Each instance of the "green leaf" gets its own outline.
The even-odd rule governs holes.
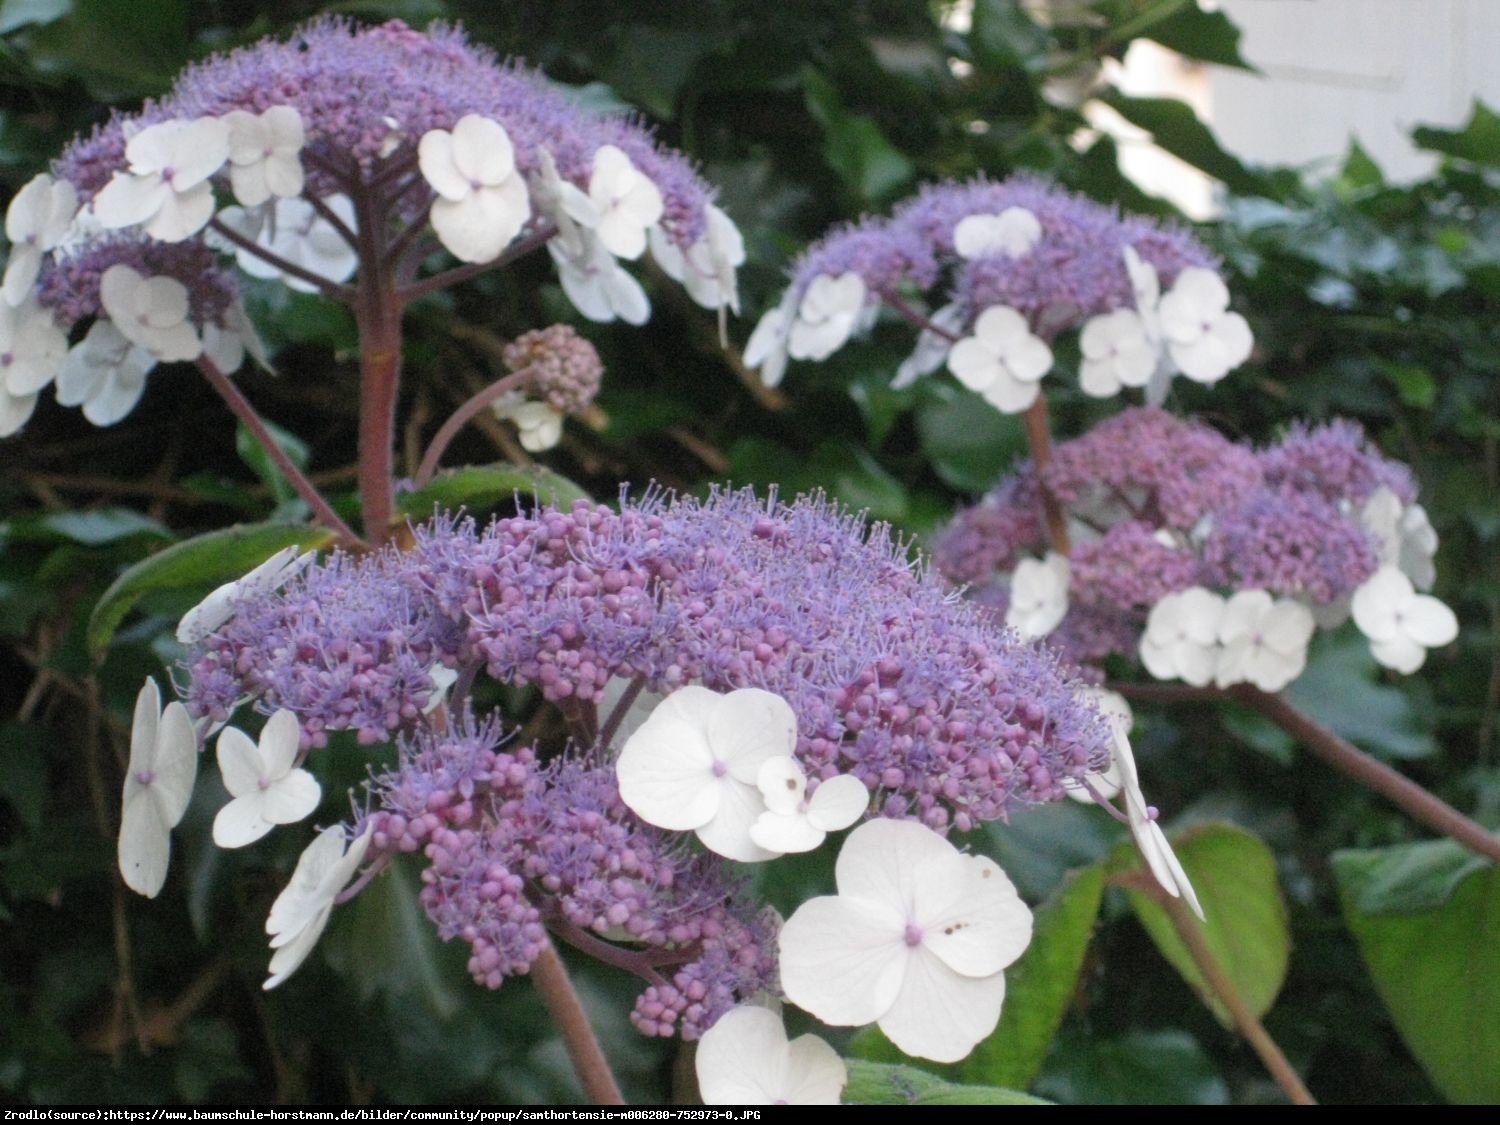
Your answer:
[[[1413,143],[1424,149],[1462,160],[1489,166],[1500,166],[1500,116],[1491,111],[1483,102],[1475,100],[1469,121],[1460,130],[1448,130],[1427,126],[1418,127],[1412,132]]]
[[[173,538],[172,533],[158,522],[129,508],[100,508],[95,510],[62,512],[46,516],[39,521],[41,526],[63,537],[86,546],[99,546],[137,535],[146,535],[165,540]]]
[[[1016,420],[1000,413],[971,391],[935,381],[930,391],[936,400],[920,408],[917,415],[917,426],[923,450],[939,477],[953,488],[972,493],[988,490],[1023,454],[1025,445],[1023,430]]]
[[[525,468],[505,463],[497,463],[487,466],[466,466],[438,473],[424,487],[397,496],[397,507],[400,513],[412,519],[426,519],[431,517],[435,508],[451,512],[464,508],[473,514],[486,512],[503,503],[511,503],[518,497],[535,497],[538,503],[567,510],[576,500],[590,500],[588,493],[566,477],[540,466]]]
[[[1023,69],[1028,60],[1043,58],[1049,45],[1049,36],[1027,17],[1015,0],[974,0],[968,41],[976,63],[988,70]]]
[[[1339,173],[1339,178],[1347,187],[1355,189],[1372,189],[1384,186],[1384,177],[1379,167],[1357,141],[1351,139],[1350,147]]]
[[[240,423],[236,429],[236,451],[243,462],[250,467],[271,493],[277,503],[282,504],[297,498],[296,490],[266,449],[244,424]],[[309,459],[309,447],[302,439],[279,425],[266,421],[265,425],[277,445],[297,468],[305,470]]]
[[[1222,11],[1208,12],[1199,7],[1195,0],[1189,1],[1166,17],[1140,30],[1138,34],[1187,57],[1258,73],[1257,69],[1243,59],[1238,48],[1242,32]]]
[[[824,156],[858,200],[864,203],[876,203],[894,196],[910,182],[916,172],[912,163],[888,141],[872,118],[847,111],[834,84],[815,69],[804,66],[802,77],[809,111],[825,133]]]
[[[1393,384],[1403,404],[1424,410],[1432,410],[1437,398],[1437,382],[1430,371],[1423,365],[1374,356],[1371,361]]]
[[[278,550],[294,544],[308,550],[329,546],[334,537],[330,530],[299,524],[268,523],[236,526],[204,534],[166,548],[127,569],[107,589],[92,613],[87,630],[88,649],[97,654],[107,646],[130,609],[146,594],[163,590],[209,590],[215,585],[241,577]]]
[[[851,1059],[846,1061],[849,1079],[843,1094],[843,1104],[866,1105],[1042,1105],[1050,1103],[1021,1092],[995,1087],[963,1085],[948,1082],[916,1067]]]
[[[1449,901],[1460,883],[1471,874],[1486,867],[1488,862],[1453,840],[1421,841],[1389,848],[1360,851],[1348,850],[1339,852],[1337,862],[1342,863],[1353,907],[1363,914],[1404,914],[1435,909]]]
[[[1171,842],[1199,897],[1206,919],[1200,926],[1209,951],[1254,1015],[1262,1015],[1271,1007],[1285,978],[1290,949],[1286,909],[1277,882],[1275,857],[1267,845],[1251,833],[1231,825],[1212,825],[1189,830]],[[1126,888],[1133,909],[1157,947],[1226,1027],[1232,1026],[1231,1015],[1208,986],[1166,912],[1149,894]],[[1133,847],[1123,844],[1114,861],[1141,865]]]
[[[1341,851],[1332,857],[1344,916],[1397,1029],[1430,1078],[1451,1102],[1494,1105],[1500,1098],[1500,947],[1500,866],[1484,863],[1463,875],[1442,905],[1404,913],[1367,913],[1361,906],[1368,899],[1390,901],[1390,892],[1374,893],[1371,886],[1390,873],[1388,855],[1410,849],[1410,845],[1385,852]],[[1435,885],[1446,885],[1462,867],[1431,863],[1431,856],[1414,866],[1431,868],[1424,877]],[[1396,860],[1397,866],[1411,861],[1403,857]]]
[[[1103,99],[1130,122],[1149,132],[1158,146],[1222,182],[1233,191],[1250,195],[1265,194],[1265,185],[1236,158],[1221,147],[1208,127],[1197,118],[1190,106],[1176,99],[1131,97],[1114,91]]]
[[[1111,1039],[1092,1036],[1070,1036],[1060,1041],[1047,1071],[1035,1086],[1041,1093],[1064,1104],[1100,1105],[1225,1104],[1230,1100],[1225,1082],[1197,1042],[1188,1033],[1177,1031],[1142,1031]]]
[[[960,1076],[964,1081],[1027,1089],[1038,1073],[1073,998],[1103,896],[1106,874],[1102,864],[1096,864],[1074,873],[1034,914],[1034,935],[1024,955],[1006,970],[1006,994],[1000,1022],[995,1031],[978,1045],[961,1066]]]

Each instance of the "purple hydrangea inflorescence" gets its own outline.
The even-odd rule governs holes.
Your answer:
[[[960,514],[935,543],[934,562],[949,581],[970,586],[976,599],[1005,617],[1010,607],[1009,576],[1023,560],[1043,555],[1051,548],[1041,510],[1044,490],[1062,510],[1070,541],[1065,617],[1047,639],[1072,661],[1093,665],[1112,655],[1135,656],[1151,611],[1169,597],[1197,587],[1225,592],[1260,591],[1304,605],[1329,627],[1342,622],[1349,597],[1402,549],[1373,516],[1373,508],[1389,504],[1392,527],[1405,509],[1417,515],[1414,481],[1407,467],[1380,456],[1353,422],[1295,428],[1281,441],[1262,450],[1231,441],[1204,424],[1177,418],[1155,408],[1134,408],[1111,418],[1080,437],[1057,445],[1044,471],[1026,462],[983,501]]]

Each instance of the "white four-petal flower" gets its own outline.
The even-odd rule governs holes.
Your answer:
[[[1157,810],[1146,803],[1128,737],[1117,737],[1114,741],[1115,760],[1125,801],[1127,818],[1131,833],[1154,878],[1161,887],[1174,897],[1181,897],[1200,919],[1204,919],[1204,913],[1191,882],[1157,821]]]
[[[994,306],[985,310],[975,321],[974,334],[955,343],[947,357],[948,368],[966,387],[980,394],[992,405],[1004,413],[1019,413],[1031,406],[1039,393],[1039,382],[1051,368],[1053,359],[1050,349],[1044,341],[1032,334],[1024,317],[1017,310],[1004,306]]]
[[[1191,266],[1181,271],[1170,290],[1162,297],[1158,306],[1160,329],[1172,360],[1183,374],[1200,383],[1213,384],[1249,357],[1254,340],[1244,316],[1228,311],[1229,293],[1222,279],[1211,270]]]
[[[1140,657],[1147,670],[1159,680],[1180,679],[1194,686],[1204,687],[1213,679],[1217,668],[1219,649],[1219,626],[1225,611],[1225,599],[1201,586],[1165,595],[1151,608],[1140,645]]]
[[[96,426],[110,426],[126,416],[141,398],[148,375],[157,362],[154,356],[129,341],[109,319],[97,318],[83,340],[70,349],[57,377],[56,399],[63,406],[81,406],[84,416]]]
[[[472,113],[460,119],[451,132],[437,129],[425,133],[418,145],[421,174],[437,194],[430,212],[432,226],[442,244],[461,261],[479,263],[495,260],[532,215],[527,185],[515,166],[513,146],[505,129],[497,121]]]
[[[238,848],[259,840],[275,826],[294,823],[313,813],[321,799],[321,786],[309,772],[295,766],[301,732],[294,712],[280,709],[269,718],[257,743],[235,727],[225,727],[218,736],[217,755],[225,787],[233,799],[218,812],[213,825],[213,841],[222,848]]]
[[[228,161],[230,150],[230,127],[220,118],[204,117],[193,120],[168,120],[145,128],[129,139],[125,153],[130,168],[117,172],[92,201],[93,214],[107,230],[140,224],[152,238],[168,242],[182,241],[203,228],[214,214],[214,199],[209,179]]]
[[[240,110],[232,111],[223,117],[229,131],[230,182],[236,198],[246,207],[258,206],[272,197],[290,198],[300,195],[305,180],[299,154],[304,142],[304,126],[299,110],[289,105],[272,106],[259,115]]]
[[[744,263],[746,255],[743,237],[734,222],[718,207],[711,204],[705,208],[705,233],[685,250],[672,241],[658,224],[649,230],[649,242],[653,257],[668,276],[682,284],[694,301],[704,308],[713,309],[727,308],[738,315],[739,309],[736,268]]]
[[[1080,384],[1085,393],[1094,397],[1110,397],[1124,387],[1143,387],[1149,383],[1160,362],[1159,348],[1149,335],[1145,322],[1138,312],[1128,309],[1118,309],[1087,320],[1080,335],[1081,362],[1080,369]]]
[[[545,402],[525,399],[521,394],[515,393],[498,398],[492,405],[492,411],[497,418],[513,421],[517,428],[519,441],[522,447],[529,452],[543,452],[554,447],[560,442],[563,428],[563,416]]]
[[[1436,577],[1433,559],[1438,546],[1438,537],[1422,505],[1414,503],[1406,507],[1391,489],[1382,485],[1368,499],[1361,513],[1361,524],[1374,540],[1380,562],[1397,566],[1411,579],[1415,589],[1429,591]]]
[[[779,942],[782,983],[788,999],[831,1026],[878,1024],[894,1044],[908,1054],[947,1063],[962,1058],[997,1025],[1005,990],[1003,970],[1023,952],[1031,938],[1032,916],[1001,869],[987,857],[963,854],[938,834],[916,822],[878,819],[863,824],[849,835],[835,865],[838,894],[805,901],[783,926]]]
[[[1416,593],[1410,578],[1397,567],[1387,563],[1355,591],[1351,604],[1351,612],[1357,626],[1371,642],[1371,650],[1378,663],[1405,674],[1416,672],[1424,663],[1427,650],[1448,644],[1457,638],[1458,624],[1453,611],[1436,597]]]
[[[251,210],[231,206],[220,212],[219,221],[284,261],[333,282],[343,282],[353,274],[358,265],[358,253],[341,232],[306,199],[277,199],[272,205]],[[277,265],[244,248],[222,239],[216,244],[235,253],[237,263],[248,275],[263,279],[282,279],[289,288],[306,293],[317,292],[316,286],[305,279],[284,273]],[[344,194],[326,197],[321,202],[352,231],[357,229],[353,202]]]
[[[177,641],[187,645],[196,644],[231,619],[236,611],[237,602],[246,597],[262,595],[282,585],[306,569],[316,557],[312,550],[298,555],[298,547],[294,545],[279,550],[242,577],[219,586],[182,617],[176,632]]]
[[[780,1015],[765,1008],[744,1005],[724,1013],[698,1041],[695,1062],[701,1096],[705,1105],[837,1105],[847,1080],[847,1067],[834,1049],[816,1035],[804,1034],[789,1043]]]
[[[0,302],[0,384],[13,396],[33,396],[52,381],[62,367],[67,351],[67,338],[50,311],[34,299],[29,299],[17,308]]]
[[[162,361],[192,360],[202,353],[202,342],[190,319],[189,293],[186,287],[174,279],[166,277],[146,278],[128,265],[116,264],[105,270],[100,279],[100,300],[105,312],[127,339]]]
[[[558,271],[559,280],[566,295],[582,315],[595,322],[606,323],[618,319],[632,325],[643,325],[650,317],[650,301],[639,283],[616,259],[592,231],[579,227],[571,239],[560,233],[546,244]]]
[[[845,343],[860,323],[866,299],[866,288],[863,278],[855,272],[847,272],[839,276],[819,275],[809,284],[801,299],[787,333],[787,352],[793,358],[818,361],[825,359]]]
[[[866,810],[869,803],[869,791],[859,779],[849,775],[836,776],[822,781],[811,798],[806,797],[807,777],[797,761],[789,756],[766,759],[757,773],[757,785],[766,808],[749,830],[753,842],[770,851],[784,854],[810,851],[820,846],[828,833],[850,827]]]
[[[743,356],[747,368],[758,369],[763,386],[775,387],[782,381],[789,358],[788,339],[796,311],[792,299],[792,290],[788,289],[779,305],[766,311],[758,322],[746,343]]]
[[[1042,237],[1043,231],[1040,222],[1029,209],[1012,206],[997,214],[980,214],[970,215],[959,221],[954,228],[954,246],[959,257],[970,260],[983,256],[999,254],[1014,258],[1027,254]]]
[[[1006,617],[1006,624],[1016,630],[1023,640],[1034,640],[1048,635],[1059,625],[1067,613],[1071,567],[1067,557],[1055,551],[1049,551],[1044,559],[1021,559],[1015,567],[1010,582],[1010,599]]]
[[[602,245],[614,256],[634,260],[646,250],[648,229],[659,221],[664,211],[663,197],[657,186],[633,164],[627,154],[614,145],[603,145],[595,152],[589,186],[589,196],[598,214],[598,220],[594,228]]]
[[[324,830],[302,854],[289,884],[273,903],[266,925],[273,953],[269,967],[270,975],[263,985],[266,990],[274,988],[286,980],[308,956],[327,924],[337,897],[353,876],[371,841],[373,830],[369,827],[345,849],[345,831],[340,824]]]
[[[59,245],[68,233],[78,210],[77,189],[67,180],[54,181],[49,175],[39,174],[22,187],[10,203],[6,213],[5,230],[12,247],[0,289],[7,304],[18,306],[25,302],[38,276],[43,254]]]
[[[1247,681],[1265,692],[1278,692],[1301,673],[1306,664],[1308,644],[1315,629],[1314,615],[1307,606],[1288,598],[1273,599],[1270,593],[1261,589],[1239,590],[1228,599],[1218,627],[1218,639],[1222,647],[1217,660],[1215,682],[1220,688]]]
[[[753,842],[751,828],[766,807],[757,785],[761,766],[768,758],[789,757],[796,745],[796,716],[783,698],[760,689],[741,689],[722,695],[693,684],[671,693],[625,743],[616,764],[621,799],[643,820],[662,829],[694,832],[710,850],[734,860],[753,862],[772,858],[777,854]]]
[[[183,704],[173,701],[163,712],[155,680],[147,679],[136,700],[132,729],[130,756],[122,794],[122,814],[118,845],[118,866],[128,888],[153,899],[164,885],[170,854],[170,832],[181,820],[189,803],[197,769],[197,741],[191,720]]]
[[[953,338],[962,331],[964,318],[963,306],[958,303],[951,303],[935,310],[927,319],[930,326],[922,329],[912,352],[899,366],[890,386],[894,390],[902,389],[912,384],[920,377],[936,371],[943,364],[953,344]]]

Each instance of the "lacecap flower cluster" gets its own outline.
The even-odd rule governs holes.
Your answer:
[[[1314,630],[1337,627],[1352,615],[1380,663],[1406,673],[1420,668],[1428,648],[1451,642],[1457,630],[1452,612],[1430,595],[1437,538],[1417,498],[1414,478],[1405,466],[1381,456],[1352,422],[1294,427],[1280,442],[1260,450],[1229,440],[1208,426],[1144,406],[1129,410],[1056,449],[1044,469],[1026,463],[977,505],[962,512],[935,544],[934,561],[947,578],[998,609],[1024,636],[1046,637],[1073,661],[1096,667],[1111,654],[1137,658],[1155,678],[1223,687],[1245,682],[1275,692],[1301,673]],[[1050,542],[1042,508],[1045,492],[1066,516],[1069,550],[1064,556]]]
[[[1030,176],[931,185],[886,217],[872,217],[833,232],[811,246],[794,266],[782,302],[764,315],[747,344],[745,358],[769,385],[780,381],[790,359],[822,361],[873,324],[883,307],[921,329],[915,350],[898,371],[893,385],[904,386],[942,366],[999,411],[1019,414],[1037,401],[1042,378],[1055,366],[1051,345],[1061,332],[1080,327],[1080,386],[1091,397],[1110,397],[1127,388],[1145,388],[1148,401],[1160,402],[1174,372],[1211,385],[1249,357],[1252,340],[1244,318],[1228,310],[1229,294],[1208,251],[1183,230],[1119,212]]]
[[[646,128],[626,117],[585,114],[539,75],[469,44],[458,30],[439,26],[424,35],[397,21],[367,28],[331,18],[313,23],[285,42],[267,41],[191,66],[168,95],[77,140],[10,202],[5,221],[11,249],[0,294],[0,437],[25,425],[43,388],[55,381],[59,402],[80,406],[94,424],[111,425],[133,409],[156,363],[198,360],[230,373],[260,347],[241,301],[237,270],[351,303],[359,285],[408,286],[437,245],[464,263],[483,266],[547,245],[568,298],[591,320],[643,323],[651,311],[644,289],[620,263],[640,258],[648,246],[665,271],[708,308],[737,307],[735,268],[744,259],[740,235],[683,156],[657,146]]]

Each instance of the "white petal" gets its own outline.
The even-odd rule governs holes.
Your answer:
[[[142,787],[133,795],[127,797],[123,806],[121,826],[117,844],[118,864],[123,880],[130,889],[149,898],[154,898],[164,885],[170,856],[169,830],[162,824],[158,813],[146,790]]]
[[[769,1105],[784,1097],[788,1056],[788,1045],[781,1017],[768,1009],[752,1006],[741,1006],[723,1014],[698,1042],[694,1061],[704,1105]]]
[[[1381,641],[1371,640],[1371,651],[1377,663],[1403,674],[1411,674],[1419,670],[1425,662],[1427,649],[1417,642],[1405,636],[1397,636],[1389,640]]]
[[[922,946],[940,958],[946,966],[962,976],[976,978],[998,973],[1020,956],[1031,940],[1032,915],[1003,871],[988,857],[957,855],[957,866],[935,864],[925,868],[923,882],[918,886],[917,921],[923,931]]]
[[[803,903],[785,923],[778,938],[782,987],[788,999],[825,1023],[836,1026],[856,1026],[871,1023],[887,1012],[900,992],[910,954],[899,918],[843,896],[814,898]]]
[[[761,848],[778,855],[802,853],[813,850],[820,846],[826,838],[827,832],[813,823],[807,815],[799,812],[779,813],[768,809],[760,814],[749,829],[750,840]]]
[[[225,789],[234,797],[245,796],[257,792],[262,778],[269,778],[270,772],[259,747],[249,736],[235,727],[226,726],[218,737],[216,752]]]
[[[850,826],[864,814],[869,805],[869,793],[862,781],[850,775],[841,775],[822,781],[809,802],[808,817],[814,825],[826,832],[838,831]]]
[[[171,188],[154,175],[139,176],[123,171],[116,171],[106,186],[93,199],[92,210],[95,217],[105,229],[110,230],[134,225],[144,222],[158,211],[171,192]]]
[[[615,765],[621,798],[639,817],[658,827],[679,831],[698,829],[710,821],[719,809],[720,793],[707,734],[707,722],[719,698],[715,693],[696,686],[687,686],[670,695],[626,742]]]
[[[947,368],[964,386],[973,391],[983,393],[1001,374],[1000,362],[995,353],[979,339],[971,336],[963,339],[954,344],[947,355]]]
[[[716,779],[718,802],[713,818],[696,829],[696,834],[705,846],[715,853],[740,862],[762,862],[775,858],[779,853],[757,844],[750,831],[766,808],[757,789],[727,777]]]
[[[203,182],[183,192],[170,194],[162,199],[160,208],[142,224],[144,232],[158,240],[171,243],[180,242],[200,231],[213,216],[215,203],[210,183]]]
[[[1438,599],[1429,595],[1414,595],[1406,606],[1403,616],[1403,623],[1406,634],[1427,649],[1450,644],[1458,636],[1458,622],[1452,610]]]
[[[714,758],[728,767],[730,776],[749,786],[755,786],[762,763],[771,758],[790,756],[795,749],[797,725],[795,714],[786,700],[776,694],[758,689],[740,689],[722,696],[709,718],[708,737]]]
[[[839,1105],[842,1091],[847,1082],[847,1070],[843,1061],[832,1047],[820,1038],[809,1033],[798,1037],[789,1044],[786,1083],[783,1094],[784,1103],[791,1105]]]
[[[198,764],[197,739],[190,717],[182,703],[174,702],[166,706],[160,721],[154,766],[155,780],[151,785],[168,828],[174,827],[182,818],[190,801]]]
[[[1414,596],[1415,592],[1410,580],[1395,566],[1383,566],[1356,590],[1351,600],[1351,612],[1357,626],[1365,636],[1375,642],[1392,641],[1403,634],[1397,620],[1398,609]]]
[[[449,131],[435,129],[424,134],[418,144],[419,166],[425,180],[441,198],[458,202],[472,193],[473,187],[467,178],[461,174],[455,163],[453,135]]]
[[[459,201],[439,198],[434,201],[430,216],[433,228],[443,245],[460,260],[474,263],[492,261],[509,244],[530,216],[530,206],[524,183],[519,177],[512,177],[495,187],[488,187],[472,192]]]
[[[330,905],[337,892],[326,893],[325,884],[338,867],[345,852],[345,838],[342,826],[334,825],[321,832],[300,856],[290,881],[273,903],[266,924],[266,932],[273,937],[272,948],[287,944]]]
[[[296,971],[311,952],[330,918],[332,903],[325,905],[298,930],[291,941],[279,947],[275,947],[269,965],[270,975],[261,987],[268,991],[280,985]]]
[[[459,120],[453,130],[453,158],[458,171],[473,181],[490,186],[497,185],[513,175],[515,168],[513,147],[507,132],[497,121],[475,114],[469,114]]]
[[[1003,972],[980,978],[965,977],[953,972],[935,955],[919,948],[909,963],[902,987],[892,1006],[878,1021],[880,1028],[895,1045],[909,1055],[944,1062],[955,1062],[967,1056],[997,1025],[1006,990]]]
[[[1018,414],[1028,409],[1036,400],[1039,394],[1039,385],[1035,382],[1017,380],[1003,367],[998,371],[996,379],[981,392],[986,401],[1004,414]]]
[[[1040,239],[1043,233],[1040,223],[1031,211],[1018,207],[1011,207],[998,214],[983,214],[967,216],[957,224],[954,230],[955,249],[960,258],[971,259],[990,254],[1002,254],[1014,258],[1028,253]]]
[[[895,916],[905,919],[913,918],[918,885],[926,877],[923,868],[952,861],[959,856],[955,847],[937,833],[916,822],[878,818],[861,825],[848,836],[836,862],[835,875],[840,895],[867,902],[881,904]]]
[[[790,815],[798,811],[804,797],[806,786],[806,776],[797,761],[789,755],[768,758],[761,763],[755,781],[768,810],[783,815]]]

